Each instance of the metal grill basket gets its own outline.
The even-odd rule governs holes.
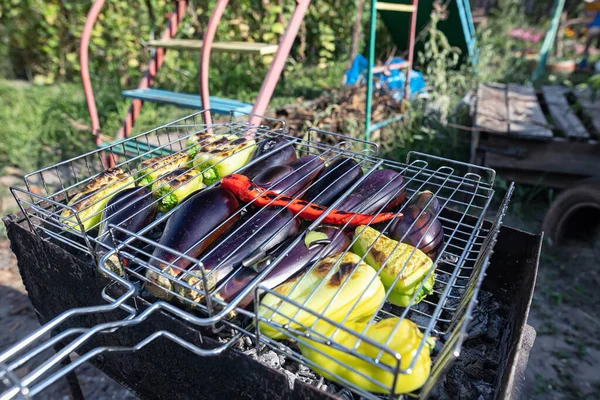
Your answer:
[[[398,397],[397,384],[419,370],[419,354],[431,348],[431,372],[425,384],[410,396],[427,397],[453,359],[458,357],[476,299],[512,190],[510,186],[488,230],[483,228],[483,222],[489,214],[494,194],[495,172],[490,169],[416,152],[410,153],[405,164],[377,157],[377,144],[312,129],[300,137],[290,135],[282,122],[278,130],[234,120],[208,125],[200,123],[203,111],[130,138],[109,144],[103,148],[34,172],[25,176],[25,188],[10,188],[32,230],[45,240],[58,244],[95,265],[113,282],[102,293],[108,304],[85,309],[76,309],[65,313],[0,356],[0,378],[10,383],[0,398],[11,398],[19,394],[36,394],[81,363],[105,351],[135,351],[159,337],[165,337],[202,356],[221,353],[244,335],[250,337],[258,347],[266,346],[314,369],[366,398]],[[363,175],[316,220],[302,223],[302,233],[280,245],[276,257],[272,257],[235,296],[224,298],[220,294],[245,266],[228,266],[226,258],[208,272],[203,267],[203,261],[244,227],[243,223],[226,232],[217,244],[197,258],[162,246],[158,240],[166,222],[179,206],[164,214],[140,231],[132,232],[121,224],[109,226],[114,246],[108,246],[97,237],[101,209],[85,217],[99,221],[90,226],[80,217],[82,210],[68,204],[82,188],[109,167],[118,168],[127,175],[135,175],[138,164],[157,156],[178,156],[189,150],[188,138],[202,132],[252,139],[257,143],[270,138],[285,137],[300,155],[315,155],[330,163],[343,157],[352,159],[363,169]],[[360,321],[359,326],[347,317],[360,305],[366,292],[357,294],[346,315],[335,319],[329,317],[328,310],[352,279],[356,269],[351,271],[325,305],[317,311],[308,306],[311,294],[301,303],[264,283],[293,247],[305,240],[307,235],[323,225],[324,218],[371,174],[378,169],[389,169],[402,174],[407,198],[400,210],[421,191],[430,190],[443,207],[436,214],[443,227],[444,244],[433,260],[433,264],[405,308],[388,302],[391,290],[385,290],[385,301],[380,302],[371,317]],[[209,327],[230,338],[218,349],[201,349],[166,331],[160,331],[132,348],[99,348],[84,354],[70,367],[56,370],[56,365],[93,335],[114,332],[140,323],[158,309],[169,311],[195,325]],[[100,326],[69,330],[32,348],[44,334],[74,315],[91,312],[111,312],[118,308],[125,310],[128,316]],[[40,367],[24,377],[16,377],[13,371],[40,351],[75,334],[77,338]],[[413,321],[422,333],[412,354],[402,356],[393,343],[395,334],[405,329],[404,320]],[[182,271],[171,261],[168,268],[158,268],[151,261],[157,247],[187,261],[191,266]],[[140,314],[131,300],[150,285],[160,286],[159,298]],[[383,320],[391,322],[391,332],[384,341],[374,339],[367,331]],[[417,295],[429,276],[434,276],[434,292],[418,303]],[[264,212],[251,202],[241,205],[236,215]],[[375,225],[380,233],[388,231],[395,219]],[[348,247],[335,261],[329,275],[338,270]],[[413,249],[401,268],[395,284],[417,250]],[[277,307],[260,303],[264,295],[276,300]],[[317,182],[313,182],[294,196],[297,200]],[[366,228],[362,226],[351,241],[351,247]],[[107,198],[123,187],[116,186],[105,194]],[[286,224],[298,224],[300,217],[295,215]],[[350,231],[351,220],[337,234]],[[312,272],[317,264],[308,262],[306,268]],[[298,286],[307,277],[307,273],[299,278]],[[204,164],[185,167],[203,169]],[[386,265],[389,257],[383,261],[379,273]],[[265,329],[278,334],[265,335]]]

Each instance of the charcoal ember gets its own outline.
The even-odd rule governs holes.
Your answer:
[[[500,316],[495,314],[491,314],[488,325],[488,328],[486,332],[486,335],[489,341],[494,341],[498,340],[500,336],[500,332],[503,327],[505,319]]]
[[[340,398],[340,400],[354,400],[354,396],[352,392],[348,389],[347,388],[343,388],[343,389],[337,392],[336,395],[336,396]]]
[[[489,384],[493,384],[495,380],[496,376],[496,371],[498,371],[499,366],[498,362],[488,359],[487,358],[484,365],[485,369],[484,374],[485,374],[483,379],[485,382]]]
[[[317,379],[313,380],[311,384],[322,390],[324,390],[325,385],[324,384],[324,379],[322,376],[318,376]],[[300,379],[303,379],[301,376]]]
[[[434,355],[439,353],[442,349],[443,348],[443,344],[442,341],[439,340],[439,338],[436,338],[435,345],[432,351],[432,352]]]
[[[472,388],[471,385],[461,385],[459,391],[459,396],[458,398],[462,400],[469,400],[473,399],[474,400],[477,398],[475,393]]]
[[[415,323],[419,326],[423,328],[423,327],[427,327],[431,320],[431,318],[427,316],[423,315],[419,313],[413,313],[415,312],[411,313],[409,319]]]
[[[381,310],[389,314],[398,315],[397,312],[402,310],[401,308],[394,305],[386,301],[383,306]]]
[[[450,398],[446,390],[445,389],[446,384],[445,383],[447,377],[445,374],[440,380],[438,385],[434,386],[431,391],[430,394],[430,398],[436,399],[439,400],[450,400]]]
[[[474,359],[465,365],[465,373],[470,377],[477,380],[482,380],[484,377],[484,360],[480,359]]]
[[[482,400],[489,399],[493,397],[493,389],[492,385],[486,382],[473,382],[473,386],[478,393],[479,395],[478,400]]]
[[[449,274],[445,273],[439,273],[435,275],[436,281],[436,288],[442,288],[449,282],[450,276]],[[451,273],[454,267],[447,264],[442,263],[438,263],[437,270],[445,271],[446,272]]]
[[[467,332],[469,339],[474,339],[482,336],[487,334],[488,322],[488,314],[480,312],[475,312],[472,319],[468,325]]]
[[[427,315],[431,315],[433,311],[433,307],[429,304],[422,302],[411,307],[412,311],[409,316],[409,319],[418,325],[422,327],[427,327],[431,321],[431,317]],[[403,309],[395,306],[399,311],[394,312],[397,315],[401,315]]]
[[[499,307],[499,303],[493,300],[493,296],[487,292],[481,292],[478,298],[478,304],[473,308],[472,319],[468,325],[467,332],[470,339],[474,339],[484,335],[491,339],[493,340],[498,337],[499,327],[496,320],[496,324],[490,325],[489,321],[490,317]],[[496,331],[491,333],[493,337],[490,338],[490,328]]]
[[[252,350],[256,351],[250,337],[244,336],[239,340],[235,343],[233,347],[247,355],[252,355],[251,350]]]
[[[451,399],[474,400],[477,398],[472,391],[470,380],[465,379],[464,368],[461,366],[455,364],[455,367],[451,368],[447,373],[444,385],[445,390],[440,399],[444,399],[448,398]]]
[[[455,255],[447,253],[449,252],[444,252],[440,258],[437,263],[437,269],[447,272],[451,273],[455,268],[456,264],[460,258]],[[446,274],[445,274],[443,275],[450,276]]]
[[[322,379],[323,378],[315,379],[314,379],[307,377],[295,375],[296,379],[310,385],[316,386],[318,387],[320,382]]]
[[[272,368],[276,369],[280,369],[281,363],[280,365],[280,360],[278,354],[271,350],[269,350],[264,353],[257,356],[258,360],[258,361]]]
[[[454,290],[452,290],[451,293],[453,297],[448,297],[446,300],[445,305],[444,305],[446,309],[456,310],[459,306],[462,299],[462,291]]]
[[[288,380],[288,384],[291,390],[292,389],[294,388],[294,384],[296,379],[296,375],[293,373],[289,371],[284,369],[283,371],[286,376],[287,376]]]
[[[297,375],[310,378],[314,380],[317,380],[317,375],[311,370],[306,366],[300,363],[297,371]]]
[[[498,339],[500,332],[500,330],[498,326],[494,325],[490,325],[487,330],[486,333],[487,338],[491,341],[494,341]]]
[[[460,388],[464,385],[461,375],[465,375],[460,373],[458,368],[452,368],[446,376],[446,381],[444,387],[446,389],[443,394],[444,395],[439,397],[441,398],[459,399]]]
[[[505,334],[508,311],[507,307],[499,303],[491,293],[481,289],[478,298],[478,303],[473,311],[473,318],[468,327],[468,339],[463,343],[460,355],[446,374],[433,389],[430,398],[438,400],[462,399],[469,400],[492,400],[494,393],[493,388],[497,377],[499,353],[499,348],[497,342],[501,336]]]
[[[335,394],[341,390],[341,388],[337,385],[330,381],[326,380],[324,386],[326,387],[322,390],[324,390],[328,393]]]
[[[249,356],[255,358],[256,354],[256,348],[250,348],[252,349],[244,350],[243,352],[244,354]]]

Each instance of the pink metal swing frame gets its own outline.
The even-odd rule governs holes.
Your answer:
[[[272,62],[263,82],[250,116],[250,123],[258,125],[265,112],[284,67],[285,63],[311,0],[296,0],[296,5],[286,29],[280,40],[279,45]],[[80,66],[82,82],[92,126],[92,132],[95,137],[96,145],[100,145],[103,141],[99,119],[89,72],[89,45],[93,28],[103,7],[106,0],[96,0],[90,9],[83,30],[80,45]],[[217,27],[229,0],[217,0],[204,34],[200,60],[199,81],[200,96],[204,109],[210,109],[209,76],[210,55]],[[169,16],[166,28],[162,32],[160,39],[165,40],[173,38],[184,15],[188,2],[187,0],[177,0],[174,12]],[[163,62],[166,49],[158,47],[153,57],[149,63],[146,71],[138,86],[138,89],[149,88],[153,83],[157,73]],[[129,136],[143,105],[143,101],[139,99],[133,99],[121,127],[116,135],[116,139],[121,139]],[[206,124],[212,124],[212,117],[210,113],[203,113]]]

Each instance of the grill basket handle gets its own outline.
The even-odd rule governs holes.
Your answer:
[[[221,354],[244,336],[241,332],[235,333],[229,340],[215,348],[205,349],[195,345],[166,330],[157,331],[133,346],[103,346],[94,348],[79,356],[76,360],[69,362],[70,356],[97,334],[109,334],[124,328],[137,326],[143,322],[154,312],[161,309],[167,311],[178,310],[169,303],[157,302],[138,314],[138,310],[125,303],[136,293],[134,285],[105,268],[101,267],[102,272],[127,287],[125,293],[117,299],[110,297],[104,289],[103,297],[111,303],[105,305],[72,309],[64,312],[0,354],[0,400],[20,399],[35,396],[51,385],[71,372],[82,364],[104,353],[137,351],[161,337],[172,341],[200,356],[215,356]],[[119,309],[125,310],[128,314],[124,318],[87,328],[69,328],[45,340],[42,339],[68,320],[77,316],[111,312]],[[15,371],[23,365],[46,350],[64,341],[74,335],[78,336],[23,377],[16,376]],[[111,252],[101,259],[100,266],[113,253]]]

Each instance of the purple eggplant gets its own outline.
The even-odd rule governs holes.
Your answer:
[[[260,186],[271,190],[279,194],[283,193],[290,197],[294,196],[308,186],[324,167],[324,162],[320,157],[314,156],[306,156],[287,164],[268,168],[253,179],[254,183]]]
[[[203,255],[201,259],[203,269],[206,275],[207,284],[210,290],[230,274],[233,270],[249,260],[264,258],[267,252],[288,238],[299,234],[300,221],[288,209],[274,208],[265,208],[250,216],[244,221],[240,221],[240,227],[235,230]],[[191,286],[198,285],[203,286],[200,270],[191,270],[183,279]],[[181,286],[177,289],[181,295],[193,301],[199,301],[203,298],[198,291]]]
[[[344,158],[340,158],[329,165],[321,171],[319,175],[315,178],[315,181],[303,197],[304,200],[328,207],[343,193],[351,187],[356,181],[362,177],[363,173],[357,162],[351,159]]]
[[[422,209],[426,207],[431,207],[436,215],[443,209],[437,197],[435,197],[435,194],[428,190],[426,190],[418,193],[417,192],[415,204],[418,208]]]
[[[295,150],[289,139],[282,137],[277,137],[273,138],[264,138],[257,146],[252,158],[249,162],[249,164],[263,156],[265,157],[242,169],[240,173],[251,179],[271,167],[286,164],[295,161],[297,158]]]
[[[115,229],[112,235],[109,231],[109,225],[114,225],[130,232],[137,232],[149,224],[154,220],[157,213],[158,207],[156,203],[153,199],[149,190],[143,187],[135,187],[126,189],[120,191],[111,198],[103,210],[97,239],[96,252],[102,256],[115,247],[113,240],[120,244],[128,238],[128,234],[124,231]],[[124,274],[115,253],[114,258],[109,256],[106,267],[120,275]],[[123,259],[123,264],[129,260]]]
[[[272,270],[262,280],[261,285],[268,288],[274,288],[284,282],[289,278],[308,267],[319,259],[335,253],[341,252],[348,248],[350,241],[345,233],[334,227],[325,226],[317,228],[314,232],[309,232],[308,236],[313,235],[316,239],[310,241],[308,247],[306,240],[298,242]],[[257,263],[253,267],[241,268],[214,294],[224,302],[230,302],[263,270],[286,250],[290,242],[281,245],[266,258]],[[251,291],[237,306],[244,309],[253,301],[255,292]]]
[[[238,201],[234,195],[226,189],[219,187],[209,188],[191,194],[180,204],[178,209],[169,217],[159,243],[167,249],[156,246],[149,264],[159,269],[165,274],[175,277],[190,266],[191,262],[187,258],[179,257],[167,248],[182,253],[192,258],[196,258],[232,225],[240,217],[236,211],[239,207]],[[148,269],[145,275],[151,283],[146,283],[146,288],[156,296],[167,299],[171,299],[171,294],[163,290],[157,286],[169,290],[173,289],[171,279]],[[170,263],[177,268],[171,268]]]
[[[402,212],[404,215],[402,219],[394,221],[390,229],[390,236],[394,239],[411,245],[417,247],[434,260],[444,244],[442,225],[437,216],[441,209],[440,204],[430,191],[418,193],[413,200],[410,201]]]
[[[398,173],[391,170],[385,169],[374,171],[369,175],[347,196],[336,206],[336,209],[349,212],[358,212],[366,214],[373,214],[379,212],[392,210],[398,207],[406,198],[406,190],[403,177]]]

